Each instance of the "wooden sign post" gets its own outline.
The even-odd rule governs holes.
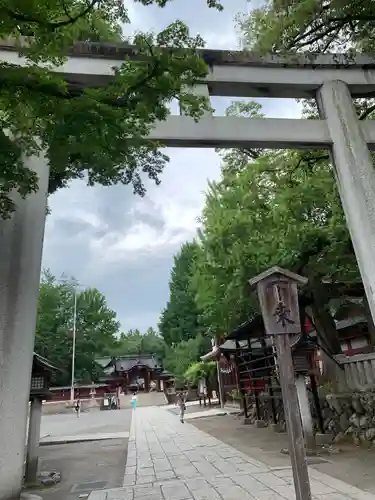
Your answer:
[[[302,285],[307,283],[307,279],[291,272],[277,267],[273,267],[249,281],[251,285],[256,285],[260,303],[266,334],[274,337],[274,341],[276,348],[283,402],[288,434],[289,452],[291,458],[296,496],[296,500],[311,500],[311,492],[306,459],[304,439],[297,393],[291,347],[298,342],[301,336],[301,329],[298,300],[298,284]]]

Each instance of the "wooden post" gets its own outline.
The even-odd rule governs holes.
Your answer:
[[[267,375],[269,390],[268,388],[270,398],[271,400],[272,420],[274,425],[276,426],[277,422],[277,415],[274,397],[274,394],[272,384],[272,369],[271,364],[269,359],[266,360],[267,371]],[[263,347],[264,356],[268,356],[268,351],[266,342],[264,337],[261,338],[262,349]]]
[[[305,380],[305,376],[301,375],[297,375],[296,380],[296,384],[297,394],[299,405],[302,425],[306,448],[306,452],[310,455],[316,454],[316,447],[314,429],[313,422],[307,388]]]
[[[257,421],[260,421],[261,419],[260,409],[259,398],[258,391],[256,385],[254,385],[254,396],[255,400],[256,412]]]
[[[273,337],[277,352],[277,357],[289,442],[289,452],[291,459],[296,497],[296,500],[312,500],[307,464],[306,460],[304,439],[297,393],[291,348],[301,337],[301,329],[299,313],[297,284],[305,284],[308,279],[278,267],[273,267],[260,275],[250,280],[250,285],[256,285],[258,293],[266,334]]]
[[[145,368],[144,375],[144,393],[149,392],[150,386],[150,376],[149,372],[147,368]]]
[[[278,422],[277,418],[277,414],[275,402],[275,398],[272,385],[272,378],[270,377],[269,393],[270,395],[272,412],[272,416],[273,424],[276,426]]]
[[[321,406],[320,403],[318,390],[316,380],[316,376],[312,374],[311,373],[310,378],[311,388],[313,396],[314,403],[317,414],[319,429],[322,434],[325,434],[324,423]]]
[[[248,411],[246,397],[244,389],[242,385],[240,373],[239,368],[239,357],[238,353],[240,349],[240,345],[237,339],[235,343],[236,345],[236,352],[235,356],[236,370],[236,374],[238,387],[241,397],[243,403],[244,417],[246,420],[248,417]]]
[[[219,358],[216,363],[217,367],[217,372],[218,388],[220,404],[220,406],[222,409],[224,408],[225,400],[224,392],[223,387],[223,383],[222,376],[220,368],[220,358]],[[204,406],[206,406],[206,401],[204,397]]]
[[[308,472],[306,461],[304,441],[295,380],[293,363],[289,339],[288,335],[278,335],[275,339],[280,377],[280,381],[289,442],[288,448],[291,459],[296,496],[296,500],[311,500],[311,495]]]
[[[129,374],[130,373],[126,372],[125,377],[125,394],[127,395],[129,391]]]

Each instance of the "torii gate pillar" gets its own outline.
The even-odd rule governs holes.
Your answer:
[[[15,195],[16,210],[8,220],[0,220],[0,500],[18,500],[21,494],[24,471],[26,436],[35,331],[44,230],[46,216],[49,167],[45,157],[41,155],[24,158],[24,165],[39,176],[39,190],[23,199]]]
[[[375,171],[371,155],[353,104],[353,100],[347,85],[341,81],[326,81],[317,93],[317,101],[321,116],[326,120],[333,143],[330,152],[335,173],[336,180],[358,264],[372,316],[375,322]]]

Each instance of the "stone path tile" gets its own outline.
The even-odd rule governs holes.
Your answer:
[[[162,408],[150,407],[137,409],[133,418],[128,446],[128,458],[124,477],[123,488],[93,492],[88,500],[295,500],[295,494],[291,467],[271,468],[266,465],[186,423],[181,425],[177,416]],[[375,496],[365,492],[320,472],[309,469],[313,500],[375,500]]]

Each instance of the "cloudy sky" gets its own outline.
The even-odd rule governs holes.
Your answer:
[[[75,182],[67,189],[58,192],[49,199],[52,212],[47,222],[43,261],[43,266],[50,269],[57,276],[64,274],[76,277],[84,286],[95,286],[105,294],[109,304],[117,313],[124,331],[133,328],[145,329],[157,325],[158,317],[168,298],[168,284],[173,257],[182,243],[193,238],[197,227],[197,219],[202,208],[207,181],[218,179],[220,175],[220,159],[212,149],[167,150],[171,160],[164,173],[161,186],[149,185],[147,196],[142,199],[133,195],[131,189],[123,186],[89,188],[82,182]],[[193,34],[200,33],[206,41],[209,48],[228,49],[238,49],[238,36],[235,30],[234,16],[238,13],[244,13],[257,4],[243,0],[222,0],[225,10],[219,13],[207,8],[205,0],[173,0],[167,8],[143,7],[129,0],[132,23],[131,29],[159,31],[175,19],[181,19],[189,25]],[[270,117],[280,117],[291,118],[299,115],[299,106],[294,101],[262,99],[264,112]],[[223,115],[230,100],[216,97],[212,102],[217,114]]]

